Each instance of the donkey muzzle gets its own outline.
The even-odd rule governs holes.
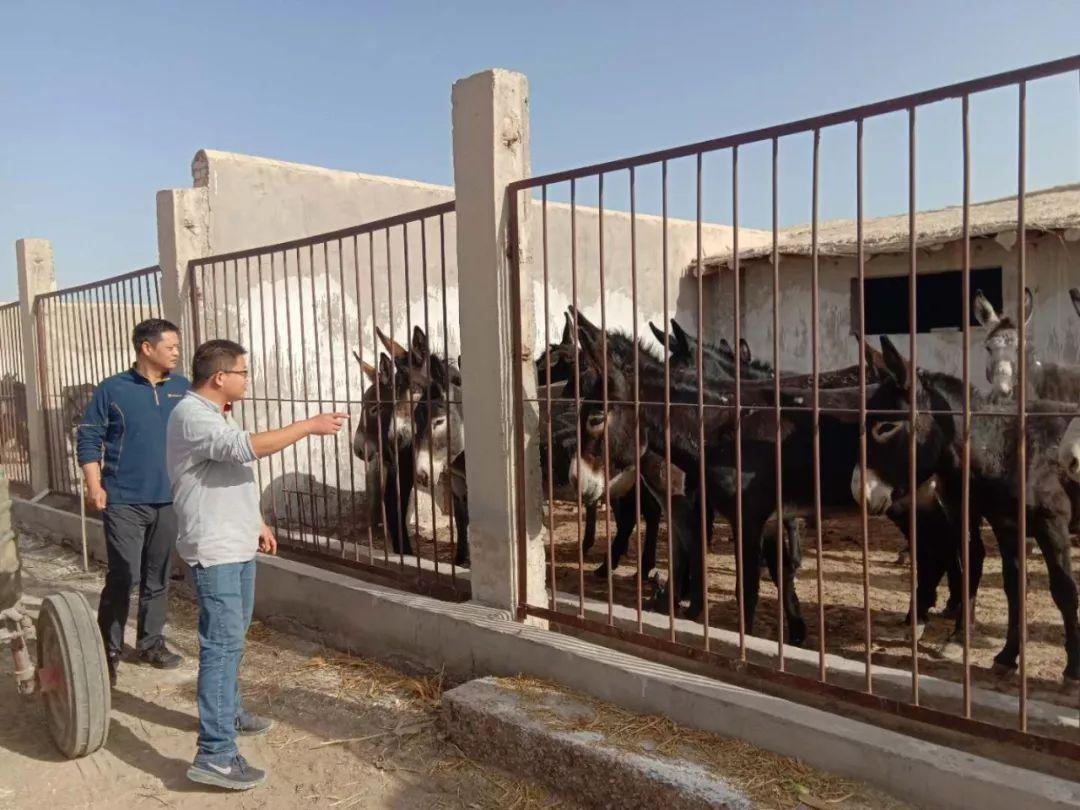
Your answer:
[[[855,502],[860,504],[865,496],[868,513],[877,515],[885,513],[893,501],[893,488],[881,479],[872,469],[868,468],[864,481],[860,469],[857,465],[852,472],[851,491]]]

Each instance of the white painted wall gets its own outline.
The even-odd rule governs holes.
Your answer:
[[[1035,295],[1035,312],[1030,334],[1039,355],[1045,360],[1080,363],[1080,323],[1068,295],[1069,287],[1080,285],[1080,243],[1068,242],[1052,234],[1027,240],[1027,283]],[[822,370],[849,365],[857,361],[858,343],[851,335],[850,301],[851,279],[858,274],[854,258],[823,258],[819,259],[820,290],[820,357]],[[781,368],[810,372],[812,344],[811,266],[809,258],[781,257]],[[772,361],[772,267],[767,259],[743,262],[743,333],[757,356]],[[1017,250],[1009,240],[977,239],[972,242],[972,268],[1002,267],[1005,311],[1016,314]],[[959,330],[917,335],[918,364],[925,368],[961,375],[963,335]],[[917,265],[919,273],[962,269],[962,242],[954,242],[934,251],[919,250]],[[869,258],[865,267],[867,277],[900,275],[908,272],[907,254],[883,254]],[[987,331],[980,327],[972,327],[972,381],[985,388],[983,340]],[[725,270],[719,283],[715,275],[709,276],[707,284],[730,284],[730,272]],[[908,335],[889,335],[906,354]]]

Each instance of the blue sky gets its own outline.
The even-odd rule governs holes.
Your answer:
[[[492,65],[521,70],[531,81],[533,170],[550,171],[750,129],[1080,52],[1080,3],[1075,0],[860,2],[447,3],[265,2],[22,3],[8,0],[0,12],[0,301],[15,297],[14,240],[25,235],[52,238],[62,287],[155,263],[154,195],[157,189],[190,185],[189,161],[200,147],[224,149],[332,167],[448,183],[452,181],[449,92],[453,80]],[[1074,75],[1033,86],[1029,92],[1029,187],[1080,180],[1080,79]],[[1006,196],[1015,189],[1016,95],[995,93],[973,105],[975,197]],[[959,201],[958,105],[941,105],[920,117],[919,206],[934,207]],[[905,122],[898,116],[867,126],[867,213],[902,212],[906,201]],[[824,133],[822,211],[826,218],[854,213],[852,135],[850,130]],[[808,137],[782,144],[781,220],[788,224],[809,220]],[[741,163],[743,224],[769,228],[767,150],[748,150]],[[706,217],[722,221],[730,216],[723,157],[706,165]],[[672,168],[674,213],[693,215],[689,168]]]

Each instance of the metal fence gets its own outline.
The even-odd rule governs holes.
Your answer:
[[[312,438],[259,462],[257,469],[264,514],[268,514],[284,551],[387,576],[406,587],[450,599],[466,598],[469,592],[464,485],[460,383],[458,360],[454,203],[450,202],[332,233],[196,260],[188,265],[193,342],[225,338],[249,349],[249,392],[233,413],[239,424],[252,432],[275,429],[328,410],[350,413],[345,433],[324,441]]]
[[[148,318],[161,317],[160,267],[154,266],[99,281],[40,295],[35,302],[40,381],[45,411],[45,427],[49,488],[56,493],[78,498],[80,473],[76,459],[76,429],[98,383],[130,366],[135,355],[131,340],[135,325]]]
[[[0,305],[0,461],[14,492],[25,496],[31,488],[30,465],[30,456],[23,349],[21,329],[21,312],[19,302]]]
[[[1080,753],[1075,727],[1029,729],[1029,612],[1036,580],[1054,641],[1048,660],[1038,661],[1040,692],[1074,717],[1080,662],[1076,583],[1069,561],[1068,502],[1073,484],[1056,468],[1058,443],[1078,398],[1042,393],[1043,370],[1032,363],[1026,317],[987,317],[986,344],[995,362],[1011,350],[1012,387],[989,398],[971,387],[981,369],[970,362],[975,291],[972,286],[972,228],[970,111],[983,93],[1012,92],[1016,112],[1015,297],[1018,308],[1027,291],[1027,91],[1030,82],[1080,71],[1080,56],[796,122],[524,180],[509,188],[539,205],[534,278],[519,273],[517,289],[540,288],[546,351],[536,367],[541,391],[534,400],[517,391],[518,425],[526,424],[526,408],[539,411],[544,486],[547,604],[530,604],[522,577],[518,613],[733,670],[761,680],[1076,759]],[[917,331],[922,254],[917,206],[917,114],[946,101],[956,162],[963,166],[957,331],[963,336],[961,375],[923,373]],[[903,278],[909,327],[904,348],[865,335],[868,249],[864,232],[864,126],[892,113],[904,117],[907,207]],[[821,273],[819,206],[821,134],[847,132],[855,208],[852,324],[856,363],[846,368],[822,368]],[[806,136],[810,171],[809,286],[795,291],[785,275],[778,214],[782,145],[792,136]],[[771,290],[747,303],[746,251],[740,249],[740,156],[759,143],[770,151],[764,184],[771,194],[771,240],[755,254],[771,276]],[[697,251],[690,268],[668,266],[669,179],[678,166],[696,211]],[[729,198],[733,243],[710,279],[702,246],[703,195],[719,190]],[[939,579],[948,571],[953,592],[955,659],[933,655],[920,642]],[[644,283],[661,284],[665,321],[675,310],[669,288],[691,298],[690,324],[659,324],[660,349],[645,344],[639,322],[640,289]],[[804,303],[811,309],[807,375],[781,371],[784,307]],[[663,257],[642,271],[637,245],[643,177],[663,221]],[[1007,606],[983,583],[983,645],[974,645],[974,604],[985,543],[999,549],[1000,579]],[[599,209],[599,253],[587,267],[579,260],[582,188]],[[973,709],[974,675],[979,689],[1016,694],[1012,722]],[[605,195],[628,201],[629,221],[622,245],[605,245]],[[743,345],[748,323],[771,322],[771,363],[754,362]],[[556,195],[570,202],[569,243],[552,238],[548,218]],[[797,515],[807,516],[809,535],[803,567],[815,570],[809,587],[796,588],[801,555]],[[595,314],[586,318],[577,293],[583,277],[600,279]],[[929,679],[960,683],[956,703],[940,702],[921,688]],[[553,289],[548,264],[570,255],[571,290]],[[555,298],[570,300],[562,342],[549,327]],[[988,644],[1001,647],[992,661],[997,678],[972,663]],[[708,158],[723,154],[727,169],[720,178],[702,172]],[[1033,535],[1045,561],[1029,563],[1024,542]],[[763,565],[776,585],[770,610],[771,588],[758,589]],[[526,435],[518,436],[519,469],[525,469]],[[526,558],[527,528],[520,520],[519,554]],[[521,318],[516,323],[518,345],[528,341]],[[615,292],[631,300],[613,313]],[[907,670],[905,689],[889,674]],[[862,663],[856,679],[846,658]],[[729,328],[724,346],[714,326]],[[800,596],[812,615],[804,622]],[[713,531],[715,515],[728,527]],[[589,555],[600,563],[587,573]]]

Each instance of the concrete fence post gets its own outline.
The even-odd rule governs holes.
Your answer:
[[[194,335],[187,267],[189,261],[209,254],[207,191],[204,187],[187,189],[171,189],[159,191],[156,197],[158,248],[158,263],[162,271],[162,297],[163,317],[178,325],[182,331],[183,356],[181,362],[186,375],[196,339],[207,337]]]
[[[522,573],[528,603],[546,606],[540,506],[539,462],[534,442],[537,418],[535,403],[526,402],[523,426],[527,451],[524,469],[519,471],[516,441],[519,417],[514,406],[515,363],[520,366],[524,398],[535,400],[536,381],[531,354],[533,328],[527,194],[518,195],[517,220],[520,226],[516,263],[509,252],[513,203],[506,185],[530,174],[528,85],[525,75],[503,70],[488,70],[455,82],[452,92],[453,147],[456,202],[459,305],[470,518],[471,585],[474,601],[512,611],[518,605]],[[515,317],[522,317],[523,350],[518,357],[512,352]],[[526,555],[522,558],[518,552],[519,515],[524,517]],[[521,273],[520,310],[513,302],[513,273]]]
[[[57,290],[52,246],[50,240],[30,238],[16,241],[16,250],[25,387],[27,400],[27,428],[29,436],[31,487],[35,496],[49,488],[49,463],[48,446],[45,431],[45,392],[42,388],[42,373],[38,342],[37,315],[35,304],[37,296]]]

